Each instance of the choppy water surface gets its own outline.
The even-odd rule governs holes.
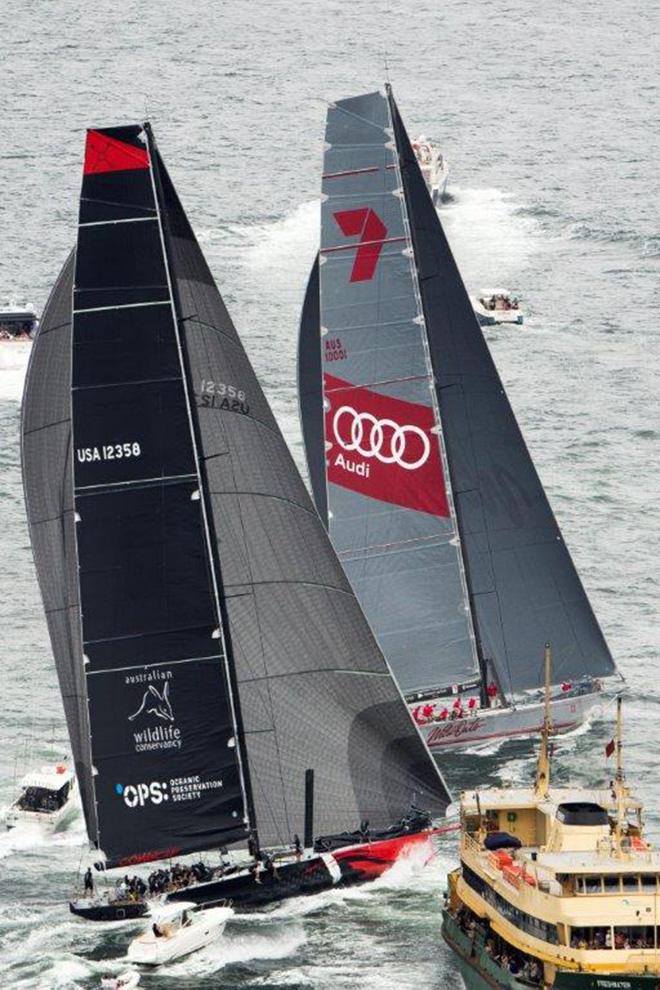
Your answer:
[[[524,296],[532,315],[523,331],[491,331],[490,343],[572,551],[628,684],[626,756],[638,790],[651,804],[658,796],[657,602],[660,552],[657,286],[659,265],[657,136],[658,94],[648,2],[590,4],[551,2],[540,7],[515,0],[453,4],[347,2],[146,4],[23,1],[3,7],[0,292],[42,304],[73,239],[84,127],[132,121],[149,110],[163,154],[226,299],[299,463],[302,456],[294,383],[295,334],[305,280],[315,249],[325,101],[380,86],[386,57],[398,102],[409,128],[441,140],[452,169],[445,224],[469,288],[501,283]],[[454,851],[451,842],[424,872],[409,863],[368,890],[327,895],[229,924],[226,942],[141,982],[147,988],[209,987],[452,988],[459,985],[455,967],[439,938],[439,897]],[[15,754],[25,737],[33,738],[32,759],[66,747],[65,729],[29,549],[21,493],[17,429],[25,355],[19,350],[0,354],[0,636],[0,805],[11,797]],[[0,835],[0,983],[4,986],[92,988],[104,973],[120,971],[128,932],[111,926],[86,926],[67,915],[65,904],[80,858],[84,835],[79,821],[47,844],[30,832]],[[453,785],[528,781],[533,767],[529,744],[512,742],[479,755],[448,758],[444,769]],[[604,744],[612,730],[606,719],[559,745],[557,774],[584,781],[605,779]],[[660,810],[650,808],[650,828],[660,833]]]

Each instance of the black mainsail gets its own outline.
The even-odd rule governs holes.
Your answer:
[[[546,497],[469,300],[390,90],[332,103],[328,112],[323,187],[319,319],[314,327],[314,283],[310,281],[301,323],[298,366],[303,430],[314,498],[367,616],[405,694],[470,690],[470,681],[496,678],[508,697],[541,685],[542,644],[552,641],[556,681],[615,673],[614,663]]]
[[[208,849],[257,836],[263,846],[288,843],[303,830],[305,771],[314,769],[316,831],[334,833],[366,817],[378,828],[405,814],[412,801],[439,815],[449,801],[446,790],[415,728],[325,534],[221,299],[147,125],[88,131],[77,246],[51,296],[27,374],[23,411],[24,484],[33,548],[82,794],[89,837],[113,865]]]

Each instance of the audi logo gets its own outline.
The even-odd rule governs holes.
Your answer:
[[[358,413],[354,408],[344,405],[338,409],[333,418],[333,428],[335,437],[340,446],[347,451],[353,451],[365,458],[373,457],[385,464],[395,464],[407,470],[415,470],[426,462],[430,454],[431,446],[428,436],[421,428],[410,424],[401,425],[390,419],[379,419],[367,412]],[[350,440],[346,441],[341,435],[339,427],[342,417],[350,417]],[[409,458],[414,455],[417,444],[412,438],[417,438],[421,443],[422,448],[420,456],[413,460]],[[408,445],[412,440],[413,451],[411,456]],[[392,430],[391,434],[386,438],[386,430]]]

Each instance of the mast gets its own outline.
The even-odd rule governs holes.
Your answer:
[[[617,701],[616,734],[615,738],[616,754],[616,769],[614,785],[616,805],[615,843],[618,856],[623,854],[622,838],[624,830],[628,790],[625,783],[625,777],[623,765],[623,733],[622,710],[622,697],[618,694]]]
[[[244,756],[245,746],[239,694],[236,682],[229,625],[223,602],[221,570],[217,550],[217,536],[214,531],[213,515],[208,504],[208,482],[204,461],[200,456],[201,442],[197,420],[191,402],[191,378],[188,357],[180,331],[181,309],[176,280],[173,276],[169,244],[169,228],[159,164],[159,157],[150,123],[145,121],[144,127],[148,146],[155,200],[157,205],[161,238],[172,303],[172,312],[185,392],[198,479],[210,574],[212,580],[218,623],[218,633],[223,649],[225,659],[224,664],[233,721],[236,733],[236,748],[248,828],[258,854],[259,842],[248,763]]]
[[[542,730],[541,745],[538,759],[535,783],[535,796],[540,799],[545,799],[548,795],[550,783],[550,752],[549,739],[552,731],[551,696],[551,679],[552,653],[550,644],[546,642],[544,656],[545,681],[544,694],[544,718]]]

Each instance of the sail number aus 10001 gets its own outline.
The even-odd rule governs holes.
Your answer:
[[[82,463],[97,461],[102,461],[126,459],[140,457],[142,452],[140,444],[136,441],[132,442],[117,444],[112,444],[82,448],[77,448],[76,453],[78,461]]]

